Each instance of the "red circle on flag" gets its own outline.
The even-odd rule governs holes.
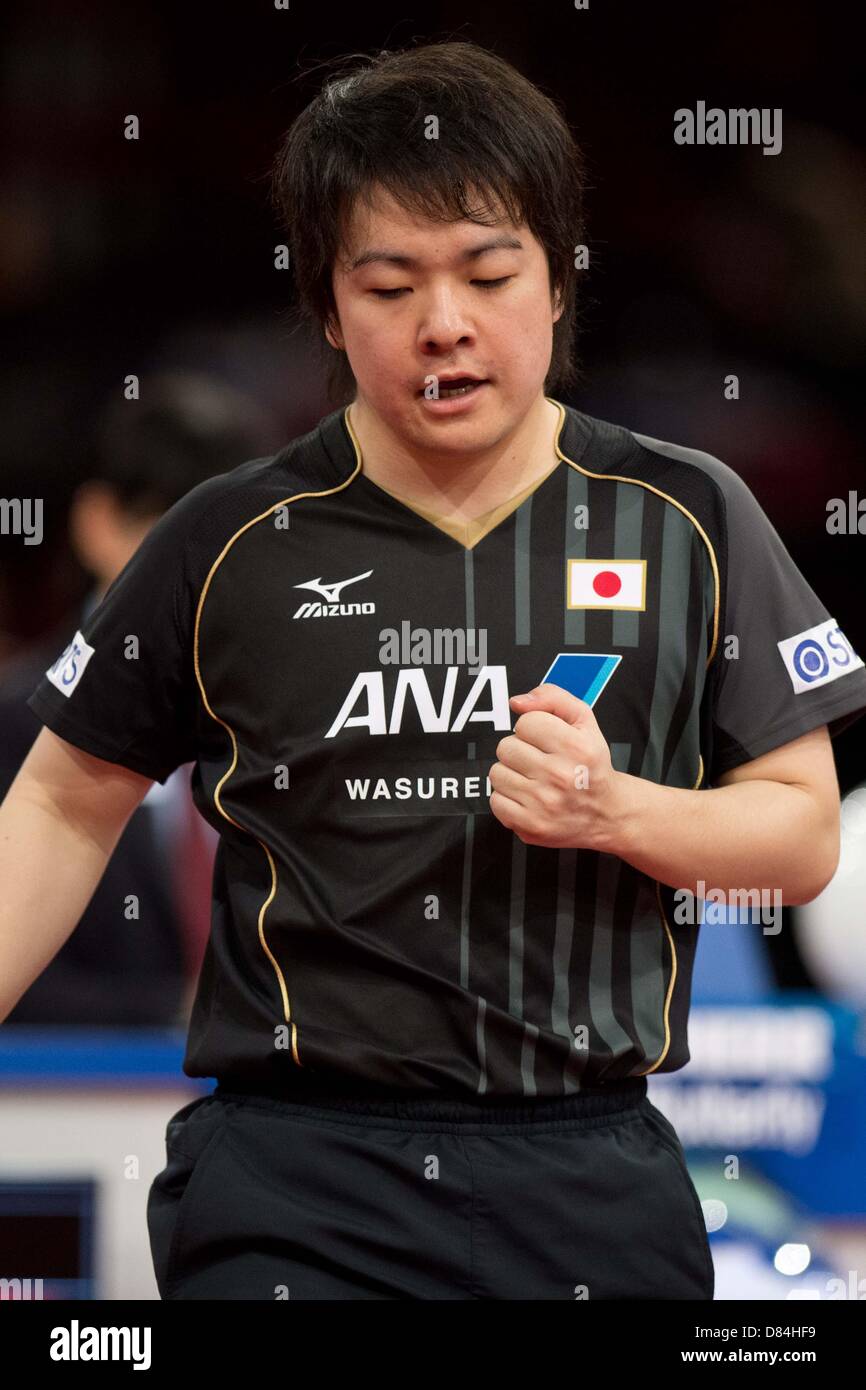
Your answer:
[[[615,596],[622,587],[622,582],[619,576],[613,571],[601,571],[594,578],[592,582],[593,589],[600,597],[607,598]]]

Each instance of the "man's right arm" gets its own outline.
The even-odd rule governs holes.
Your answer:
[[[43,726],[0,806],[0,1023],[7,1018],[25,992],[48,965],[77,926],[99,882],[127,822],[152,785],[152,779],[82,751]]]

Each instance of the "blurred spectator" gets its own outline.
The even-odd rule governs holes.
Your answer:
[[[90,903],[73,934],[9,1016],[8,1023],[126,1026],[165,1026],[186,1020],[209,928],[211,876],[216,836],[191,802],[188,764],[152,787],[127,824]],[[3,666],[0,683],[0,800],[5,794],[42,726],[24,702],[106,591],[160,515],[200,482],[262,453],[270,424],[256,404],[223,382],[199,373],[174,371],[143,379],[140,401],[116,400],[102,411],[95,428],[91,463],[72,497],[68,520],[70,544],[92,584],[81,606],[66,614],[58,625]],[[124,902],[131,893],[138,897],[140,916],[131,921],[124,914]]]

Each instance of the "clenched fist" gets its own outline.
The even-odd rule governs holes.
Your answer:
[[[624,812],[623,776],[612,767],[609,748],[589,704],[560,687],[546,682],[529,693],[510,697],[511,707],[522,711],[512,734],[502,738],[496,750],[498,760],[488,773],[493,790],[489,802],[492,814],[526,844],[555,848],[586,848],[615,853],[618,821]]]

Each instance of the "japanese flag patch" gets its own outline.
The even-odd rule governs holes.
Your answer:
[[[618,609],[636,611],[646,611],[646,561],[642,559],[626,560],[602,560],[568,559],[567,564],[567,608],[572,609]]]

